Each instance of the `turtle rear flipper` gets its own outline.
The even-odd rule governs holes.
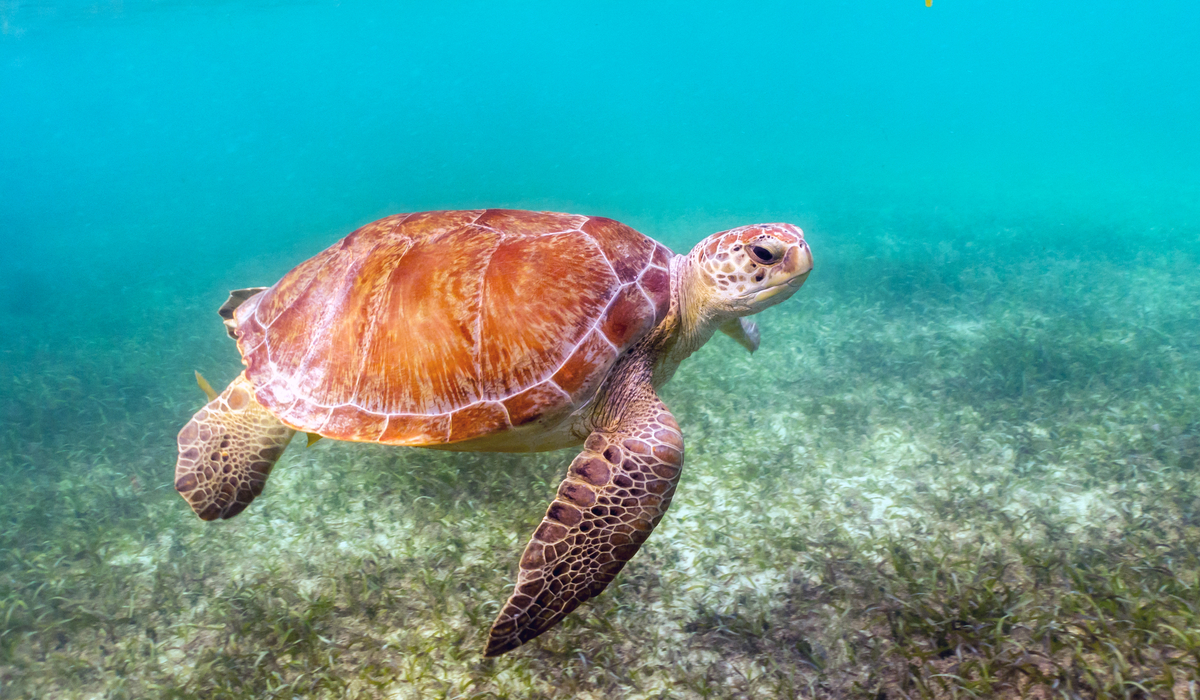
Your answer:
[[[236,290],[231,291],[229,297],[223,305],[219,308],[218,313],[223,320],[228,335],[236,340],[236,322],[234,314],[237,308],[250,299],[267,289],[266,287],[256,287]]]
[[[294,433],[255,400],[252,386],[243,373],[221,393],[193,416],[180,432],[178,438],[179,457],[175,477],[175,487],[202,520],[229,518],[241,512],[262,490],[270,472]]]

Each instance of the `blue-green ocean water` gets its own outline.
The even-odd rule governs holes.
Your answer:
[[[64,503],[69,485],[97,466],[87,456],[104,447],[107,473],[134,474],[137,494],[116,497],[115,504],[163,503],[184,510],[171,491],[175,431],[200,401],[190,373],[200,368],[222,385],[238,372],[236,357],[214,313],[229,289],[265,285],[363,223],[401,211],[494,207],[552,210],[615,217],[683,252],[707,233],[758,221],[791,221],[806,229],[817,268],[791,306],[830,313],[852,299],[920,314],[906,299],[951,303],[960,295],[999,299],[1017,270],[1031,279],[1058,264],[1104,263],[1132,290],[1144,265],[1190,280],[1200,244],[1200,6],[1185,0],[1150,3],[1061,1],[883,0],[773,3],[655,2],[630,3],[100,0],[0,0],[0,447],[0,489],[19,483]],[[1044,348],[996,386],[1094,386],[1081,373],[1107,371],[1082,352],[1055,366]],[[1166,338],[1194,370],[1195,340],[1184,311],[1155,308],[1149,294],[1130,335]],[[1041,290],[1045,317],[1080,318],[1085,336],[1114,330],[1097,320],[1089,279],[1076,290]],[[72,504],[50,525],[30,513],[0,517],[16,543],[93,511]],[[33,621],[0,634],[7,654],[49,622]],[[104,521],[113,528],[137,528],[137,508]],[[1155,369],[1128,379],[1133,388],[1167,380]],[[800,337],[769,334],[763,342],[787,349]]]
[[[979,222],[1024,223],[1043,217],[1093,234],[1126,226],[1172,231],[1194,222],[1200,193],[1200,63],[1195,57],[1200,15],[1193,3],[979,3],[945,0],[928,9],[918,2],[754,4],[654,3],[569,7],[540,3],[7,2],[0,6],[0,218],[6,299],[22,296],[20,279],[50,295],[101,302],[94,285],[201,285],[246,259],[262,258],[268,280],[360,223],[397,211],[496,205],[603,213],[684,247],[711,228],[761,218],[807,223],[822,242],[877,231],[913,217],[925,225],[903,237],[936,237],[941,228],[980,230]]]
[[[500,206],[601,214],[624,221],[682,251],[711,231],[757,220],[790,220],[808,229],[825,269],[852,264],[854,255],[919,256],[943,242],[1021,228],[1013,256],[1046,244],[1094,249],[1137,237],[1141,246],[1166,248],[1195,243],[1200,194],[1200,12],[1193,3],[977,3],[943,0],[928,9],[918,2],[735,4],[660,3],[565,6],[535,3],[35,2],[7,0],[0,7],[0,305],[7,316],[3,347],[53,346],[75,330],[109,345],[140,330],[131,317],[186,298],[213,306],[225,288],[267,283],[360,224],[399,211]],[[847,255],[820,254],[845,245]]]
[[[807,229],[827,281],[862,257],[929,262],[943,246],[979,240],[976,252],[1003,241],[1007,258],[1031,258],[1044,249],[1133,253],[1195,246],[1200,208],[1200,11],[1193,3],[1045,2],[838,2],[773,4],[657,3],[566,6],[540,3],[192,2],[66,2],[7,0],[0,5],[0,308],[5,377],[27,371],[34,356],[55,356],[68,342],[94,344],[97,362],[157,326],[182,322],[178,309],[213,309],[229,288],[265,284],[359,225],[400,211],[497,206],[578,212],[616,217],[682,251],[706,233],[753,221],[790,220]],[[190,367],[178,366],[146,363],[149,372],[183,376]],[[189,333],[212,333],[210,319],[183,324]]]

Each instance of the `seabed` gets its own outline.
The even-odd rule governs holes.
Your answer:
[[[1200,282],[1195,253],[1128,244],[1030,250],[1033,229],[951,239],[902,255],[884,245],[869,252],[813,238],[818,268],[796,299],[763,315],[763,348],[752,357],[721,336],[686,364],[664,394],[686,433],[686,466],[674,505],[651,539],[608,591],[531,644],[496,660],[480,658],[487,629],[513,582],[520,549],[543,512],[572,455],[473,455],[296,440],[254,506],[230,522],[203,524],[171,489],[175,432],[204,399],[190,376],[198,368],[218,385],[240,369],[215,312],[220,296],[138,289],[138,303],[103,314],[55,306],[56,329],[39,336],[13,306],[4,325],[24,328],[3,347],[0,452],[0,692],[4,698],[953,698],[1195,698],[1200,692]]]

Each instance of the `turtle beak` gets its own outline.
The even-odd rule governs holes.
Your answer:
[[[813,267],[813,259],[810,250],[805,241],[801,240],[796,244],[790,247],[784,257],[772,273],[770,285],[754,295],[753,300],[756,305],[760,304],[770,299],[772,304],[782,301],[789,297],[804,283]]]

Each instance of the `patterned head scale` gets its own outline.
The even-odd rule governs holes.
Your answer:
[[[744,226],[713,234],[696,246],[689,255],[696,269],[701,272],[701,280],[718,300],[723,299],[740,313],[750,309],[756,311],[788,298],[803,283],[813,266],[812,255],[800,228],[788,223],[768,223]]]

